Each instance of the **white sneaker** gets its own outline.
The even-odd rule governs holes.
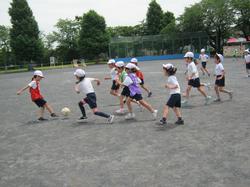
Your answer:
[[[135,114],[133,113],[128,113],[125,117],[126,120],[134,119],[135,118]]]
[[[154,110],[154,112],[152,114],[155,121],[157,118],[157,116],[158,110]]]
[[[204,83],[204,86],[209,90],[211,90],[211,84],[209,83]]]
[[[233,92],[232,91],[229,93],[229,97],[231,101],[233,97]]]
[[[112,124],[114,119],[114,115],[110,115],[110,117],[108,119],[108,123]]]
[[[117,114],[124,114],[125,113],[124,109],[119,109],[115,111]]]
[[[209,104],[209,103],[212,98],[211,96],[207,96],[205,100],[205,105]]]

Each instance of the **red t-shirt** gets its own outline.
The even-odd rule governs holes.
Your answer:
[[[32,81],[28,84],[30,88],[29,90],[30,92],[32,101],[34,101],[38,99],[42,99],[43,97],[40,92],[40,83],[37,81],[34,80]]]
[[[142,72],[141,71],[137,71],[136,74],[136,75],[139,79],[144,80],[144,76]]]

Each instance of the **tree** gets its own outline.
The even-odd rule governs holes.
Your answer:
[[[166,26],[166,27],[161,30],[160,34],[162,34],[167,35],[171,37],[175,37],[177,33],[178,35],[179,31],[175,22],[176,21],[173,21]]]
[[[7,63],[10,53],[9,55],[10,51],[10,39],[9,34],[10,30],[9,28],[2,25],[0,25],[0,65],[7,65]]]
[[[147,10],[146,27],[146,33],[149,35],[155,35],[159,34],[163,27],[162,26],[163,12],[160,6],[156,1],[157,0],[152,0],[149,5],[148,12]]]
[[[201,9],[203,13],[202,17],[203,21],[204,29],[208,35],[210,39],[210,44],[217,52],[222,53],[223,53],[223,47],[225,43],[227,38],[230,36],[230,32],[234,23],[234,15],[232,10],[230,6],[230,2],[227,0],[203,0],[201,3]]]
[[[162,22],[161,25],[162,23],[162,28],[165,28],[168,24],[173,23],[175,22],[175,18],[173,13],[168,11],[163,14]]]
[[[29,6],[26,0],[13,0],[11,4],[11,6],[9,10],[9,14],[11,18],[12,27],[10,31],[10,44],[12,51],[19,63],[21,62],[34,60],[36,61],[40,61],[42,57],[43,53],[43,46],[41,41],[39,37],[39,31],[37,23]]]
[[[235,15],[236,15],[236,28],[237,28],[243,32],[245,38],[249,41],[250,41],[250,0],[231,0],[231,4]]]
[[[84,14],[82,18],[81,25],[81,29],[80,33],[79,44],[80,54],[85,58],[90,59],[94,59],[98,57],[101,53],[107,53],[108,49],[109,36],[106,30],[106,26],[105,19],[101,16],[97,14],[94,10],[90,10],[90,11]]]

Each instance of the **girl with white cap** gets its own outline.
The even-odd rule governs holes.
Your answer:
[[[79,102],[78,104],[82,114],[82,117],[80,117],[79,121],[83,121],[87,119],[86,113],[85,111],[84,104],[88,104],[89,106],[92,110],[95,115],[106,118],[108,119],[108,123],[112,123],[114,118],[114,115],[110,115],[99,111],[97,107],[96,95],[92,84],[91,81],[94,81],[98,84],[96,85],[100,85],[100,83],[99,79],[93,78],[86,78],[85,75],[85,71],[81,69],[77,69],[74,73],[75,76],[77,80],[75,88],[75,90],[78,94],[81,93],[86,94],[86,97]]]
[[[205,53],[205,49],[201,49],[201,54],[199,56],[199,60],[200,60],[202,65],[201,70],[203,74],[204,75],[205,75],[205,71],[210,78],[210,74],[206,67],[207,66],[207,62],[209,58],[210,57],[206,54]]]
[[[246,50],[245,51],[245,55],[244,56],[245,60],[246,68],[247,77],[250,77],[250,70],[249,72],[250,68],[250,50],[248,49]]]
[[[224,89],[225,85],[225,73],[224,68],[222,64],[223,60],[224,62],[224,58],[221,54],[217,54],[216,52],[215,59],[215,65],[216,63],[215,72],[216,78],[215,83],[215,87],[214,87],[217,97],[217,99],[213,101],[218,102],[222,101],[221,100],[219,92],[227,93],[229,96],[231,100],[233,96],[232,94],[232,91],[227,91],[229,90]]]
[[[30,93],[32,101],[40,108],[39,116],[38,120],[41,121],[43,121],[48,120],[44,118],[44,114],[45,108],[48,110],[52,118],[53,117],[58,117],[54,112],[51,106],[45,101],[43,96],[41,95],[40,90],[40,82],[44,77],[42,71],[38,70],[35,70],[33,74],[32,81],[25,87],[21,89],[17,92],[17,95],[19,95],[24,91],[28,89]]]
[[[139,87],[140,80],[135,74],[138,69],[139,71],[139,69],[135,64],[129,63],[125,66],[125,67],[127,74],[128,74],[125,79],[122,83],[120,81],[120,85],[121,84],[128,87],[129,89],[129,99],[128,97],[126,104],[127,102],[128,112],[129,112],[125,117],[125,119],[131,119],[135,118],[135,114],[133,113],[132,108],[131,102],[134,100],[135,100],[141,104],[144,107],[151,112],[154,118],[155,119],[156,119],[158,110],[156,110],[150,105],[145,101],[143,99],[141,91]]]
[[[163,109],[163,116],[161,120],[160,121],[160,125],[168,124],[167,123],[167,117],[169,112],[169,108],[172,108],[176,115],[177,119],[177,120],[175,123],[175,124],[182,125],[184,124],[184,120],[182,118],[180,110],[181,106],[181,100],[180,87],[177,79],[175,75],[177,70],[178,69],[171,64],[163,64],[163,67],[164,75],[169,77],[165,86],[165,88],[166,88],[170,90],[170,96],[166,104]]]

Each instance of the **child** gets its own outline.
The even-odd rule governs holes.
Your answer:
[[[136,73],[136,75],[141,81],[140,86],[148,93],[148,97],[151,97],[152,95],[152,93],[145,85],[143,72],[142,74],[142,71],[138,70]],[[131,63],[135,64],[137,67],[138,63],[138,60],[136,58],[132,58],[131,61]]]
[[[38,120],[41,121],[42,121],[49,120],[44,118],[44,114],[45,108],[48,110],[52,118],[53,117],[58,117],[54,112],[50,105],[46,102],[40,92],[40,82],[44,77],[42,72],[38,70],[35,70],[33,76],[32,81],[25,87],[21,89],[17,92],[17,95],[19,95],[24,91],[29,88],[29,90],[31,97],[32,101],[40,108],[39,116]]]
[[[128,87],[130,92],[129,98],[127,100],[128,113],[125,117],[125,119],[131,119],[135,118],[135,114],[132,111],[132,106],[131,104],[132,100],[135,100],[139,102],[140,104],[151,112],[154,118],[155,119],[156,119],[158,110],[156,110],[150,105],[145,101],[143,99],[140,88],[139,89],[138,83],[140,83],[140,81],[136,76],[136,71],[138,71],[139,70],[137,66],[131,63],[128,63],[126,66],[126,71],[128,75],[126,77],[122,84]]]
[[[186,100],[182,103],[186,105],[188,102],[189,96],[190,90],[191,92],[192,87],[197,88],[198,91],[204,96],[206,101],[205,104],[208,104],[209,100],[210,102],[211,97],[206,94],[204,90],[202,85],[200,83],[199,74],[196,66],[194,62],[193,63],[194,55],[192,52],[187,52],[184,57],[186,63],[188,63],[188,70],[187,75],[188,75],[186,79],[188,80],[188,86],[186,90]]]
[[[206,67],[208,59],[209,58],[208,55],[205,54],[205,49],[201,49],[201,54],[199,56],[199,60],[201,60],[201,64],[202,64],[201,70],[204,76],[205,75],[205,71],[210,78],[210,74]]]
[[[245,51],[245,57],[244,55],[246,65],[246,69],[247,77],[250,77],[250,71],[249,73],[250,67],[250,50],[248,49],[246,50]]]
[[[167,103],[164,107],[163,112],[163,116],[161,120],[160,119],[160,124],[163,125],[167,123],[167,118],[169,111],[169,107],[172,108],[176,115],[178,119],[175,123],[176,124],[183,125],[184,123],[183,119],[182,119],[180,111],[181,105],[181,99],[180,88],[179,84],[175,75],[177,70],[172,64],[163,64],[163,69],[165,77],[166,76],[168,76],[167,84],[164,86],[169,89],[170,89],[170,97]]]
[[[91,81],[94,81],[98,84],[96,85],[100,85],[100,81],[98,79],[94,78],[86,78],[85,75],[85,71],[81,69],[77,69],[74,73],[75,76],[77,80],[75,88],[75,90],[79,95],[79,93],[83,93],[86,94],[86,97],[78,103],[80,109],[82,114],[82,117],[80,117],[79,121],[83,121],[86,119],[87,119],[85,110],[84,105],[84,104],[88,104],[89,106],[92,110],[95,115],[103,117],[108,119],[108,123],[112,124],[114,117],[114,115],[105,114],[105,113],[98,111],[97,106],[96,99],[96,95],[93,87]]]
[[[109,68],[111,69],[110,73],[110,77],[106,77],[103,79],[107,80],[111,79],[112,80],[112,84],[110,92],[111,95],[115,96],[120,97],[120,94],[118,93],[119,89],[119,84],[116,83],[117,73],[115,65],[115,61],[116,60],[112,59],[110,60],[109,60],[107,64],[108,64]]]
[[[118,74],[118,76],[116,80],[116,83],[122,83],[125,79],[127,75],[126,71],[125,70],[125,65],[123,61],[119,61],[115,64]],[[119,114],[123,114],[125,113],[124,108],[124,98],[125,100],[127,96],[128,98],[130,94],[129,89],[127,86],[124,86],[122,91],[120,95],[120,109],[116,110],[116,113]],[[126,103],[126,100],[125,101]]]
[[[217,99],[213,101],[218,102],[222,101],[221,100],[219,92],[221,92],[229,94],[230,99],[232,99],[232,91],[229,91],[224,89],[225,85],[225,73],[224,68],[222,64],[222,63],[224,59],[222,55],[216,53],[215,58],[215,65],[216,63],[215,72],[216,77],[215,86],[215,90],[217,97]]]

